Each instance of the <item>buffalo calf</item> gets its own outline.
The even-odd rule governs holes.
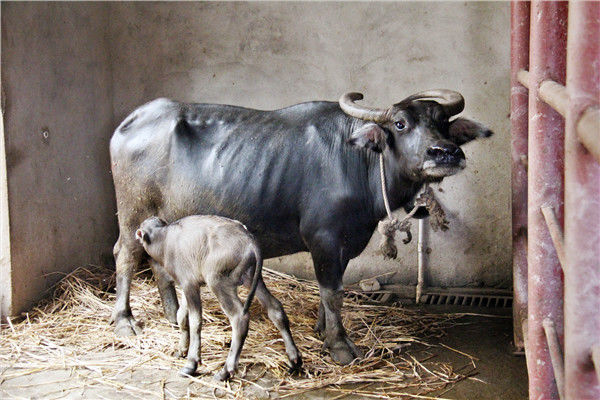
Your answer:
[[[200,293],[200,286],[207,285],[217,298],[232,327],[232,338],[229,352],[224,368],[214,376],[219,380],[225,380],[232,376],[237,367],[241,350],[248,332],[249,318],[249,308],[255,294],[266,309],[269,317],[280,331],[284,341],[291,368],[296,369],[301,366],[301,357],[291,335],[288,319],[281,304],[267,289],[262,278],[262,260],[260,251],[253,237],[240,222],[218,216],[189,216],[170,224],[157,217],[152,217],[145,220],[136,232],[136,238],[143,246],[152,259],[153,269],[166,272],[182,287],[184,299],[177,313],[177,321],[181,330],[179,353],[183,357],[187,352],[187,361],[179,374],[192,375],[201,361],[201,348],[200,344],[202,309]],[[251,288],[244,305],[237,296],[237,287],[242,283]]]

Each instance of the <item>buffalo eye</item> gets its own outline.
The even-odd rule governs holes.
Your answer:
[[[397,130],[401,131],[402,130],[406,127],[405,121],[403,120],[399,120],[394,123],[394,124]]]

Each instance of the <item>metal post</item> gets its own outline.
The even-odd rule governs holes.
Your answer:
[[[555,211],[559,222],[563,220],[563,170],[564,148],[564,126],[563,117],[539,98],[539,85],[548,78],[564,85],[565,77],[567,17],[568,4],[564,2],[533,1],[531,5],[529,90],[528,191],[528,345],[526,351],[529,380],[529,398],[534,399],[558,399],[558,393],[548,347],[542,323],[547,317],[554,322],[560,344],[563,334],[563,287],[562,270],[541,210],[542,205],[550,205]]]
[[[517,76],[520,70],[529,68],[529,24],[530,6],[529,2],[511,2],[511,111],[510,115],[511,125],[512,181],[512,227],[513,261],[513,338],[516,352],[524,349],[523,320],[527,318],[527,160],[528,114],[528,90],[519,84]]]
[[[546,206],[542,206],[541,210],[543,214],[555,248],[559,261],[564,273],[565,264],[565,260],[563,232],[554,212],[553,208],[547,205]]]
[[[567,88],[570,100],[566,123],[565,158],[565,241],[566,257],[565,290],[565,359],[566,399],[600,399],[600,384],[592,360],[592,347],[600,345],[600,165],[578,139],[577,122],[586,109],[597,107],[600,97],[600,2],[571,2],[569,8]]]
[[[555,379],[560,399],[565,400],[564,389],[564,360],[560,344],[558,340],[554,323],[549,319],[545,319],[543,322],[543,326],[545,333],[548,347],[550,352],[552,367],[553,367]]]
[[[417,245],[418,255],[418,277],[416,289],[416,303],[419,304],[423,291],[425,287],[425,267],[426,269],[425,260],[424,242],[425,228],[425,218],[420,218],[418,224],[418,241]]]

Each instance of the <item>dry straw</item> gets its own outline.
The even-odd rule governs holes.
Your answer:
[[[454,323],[456,315],[423,313],[404,309],[396,305],[369,304],[362,292],[348,290],[344,308],[344,324],[356,344],[365,351],[366,357],[347,366],[338,366],[321,351],[322,342],[313,331],[319,301],[317,284],[265,269],[264,274],[267,286],[283,304],[289,316],[293,335],[304,359],[304,372],[294,376],[287,373],[283,343],[277,331],[257,302],[252,305],[250,331],[240,359],[240,371],[229,384],[213,382],[210,376],[224,363],[230,334],[229,325],[213,295],[207,290],[203,290],[202,366],[200,370],[201,375],[192,379],[185,396],[240,398],[257,397],[290,398],[318,388],[329,398],[338,399],[352,395],[359,398],[435,398],[426,394],[443,390],[475,373],[475,359],[464,353],[470,360],[464,367],[456,369],[451,364],[435,362],[437,348],[426,343],[443,336],[446,329]],[[3,326],[0,338],[0,384],[13,378],[48,370],[72,369],[71,386],[93,388],[109,387],[133,398],[166,398],[179,396],[165,389],[165,377],[154,387],[131,380],[123,381],[124,373],[132,374],[139,368],[155,370],[158,376],[179,369],[185,361],[172,356],[178,340],[178,331],[164,319],[156,286],[145,272],[138,274],[133,281],[131,302],[134,315],[145,323],[143,335],[127,338],[116,338],[108,322],[114,303],[114,272],[106,268],[91,267],[79,269],[65,277],[58,285],[51,299],[41,304],[18,321],[13,320],[9,326]]]

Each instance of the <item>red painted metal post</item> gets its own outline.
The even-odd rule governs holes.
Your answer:
[[[529,68],[529,30],[530,2],[511,2],[511,9],[511,143],[512,165],[512,231],[513,253],[513,333],[515,350],[519,351],[524,348],[523,327],[523,320],[527,318],[527,158],[528,124],[528,90],[519,83],[517,77],[519,70]]]
[[[565,290],[565,355],[566,399],[600,399],[600,384],[592,360],[592,347],[600,344],[600,165],[577,139],[576,124],[582,113],[589,106],[598,107],[600,100],[600,2],[570,2],[569,11],[567,89],[571,100],[566,121],[565,166],[565,237],[566,257]]]
[[[543,80],[550,79],[563,84],[565,79],[567,17],[568,2],[534,1],[531,5],[529,91],[528,190],[528,333],[526,350],[527,364],[529,376],[529,399],[558,399],[558,393],[543,324],[544,319],[550,319],[554,324],[561,343],[563,336],[563,281],[561,267],[547,226],[544,219],[541,206],[552,206],[559,221],[563,221],[563,193],[564,127],[563,117],[540,99],[538,89]]]

